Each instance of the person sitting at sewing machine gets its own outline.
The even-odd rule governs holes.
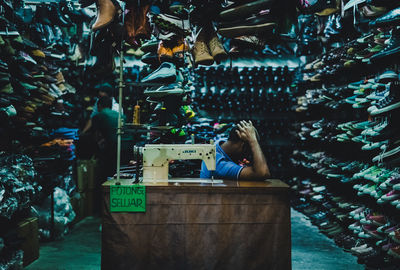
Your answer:
[[[263,180],[270,177],[270,172],[264,155],[259,144],[259,136],[257,131],[251,121],[239,121],[241,122],[231,129],[229,136],[227,141],[219,141],[216,145],[216,169],[213,173],[209,171],[203,161],[200,176],[202,178],[211,178],[212,175],[215,178],[237,180]],[[250,154],[252,156],[253,164],[251,165],[247,165]]]

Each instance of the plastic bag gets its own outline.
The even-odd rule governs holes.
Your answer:
[[[66,191],[62,189],[57,187],[54,191],[54,229],[53,233],[55,238],[60,238],[67,234],[69,230],[68,226],[74,219],[76,215],[72,208],[69,197]],[[31,211],[32,215],[38,217],[39,227],[39,231],[40,239],[43,240],[50,239],[51,233],[50,234],[51,226],[51,196],[50,196],[44,200],[41,206],[32,206]]]

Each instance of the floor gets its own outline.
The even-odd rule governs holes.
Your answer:
[[[40,258],[25,269],[32,270],[43,270],[50,269],[54,270],[75,269],[87,270],[100,269],[101,235],[99,231],[99,225],[100,221],[98,218],[88,217],[76,225],[71,233],[66,236],[64,240],[46,243],[42,243],[40,251]],[[356,257],[352,256],[336,246],[332,240],[319,233],[317,228],[311,225],[304,215],[296,211],[292,210],[292,260],[293,270],[307,270],[311,269],[326,270],[345,270],[349,269],[356,270],[364,268],[356,263]]]
[[[88,217],[75,225],[71,233],[69,234],[62,240],[44,243],[41,244],[40,251],[40,258],[24,269],[33,270],[45,270],[49,269],[60,270],[95,270],[100,269],[101,257],[101,233],[99,230],[100,218]]]
[[[311,269],[320,270],[347,270],[349,269],[353,270],[364,269],[362,265],[357,264],[357,257],[345,252],[340,248],[335,245],[334,241],[319,232],[317,227],[312,225],[310,221],[304,215],[292,209],[291,213],[292,217],[291,219],[292,225],[292,270],[307,270]]]

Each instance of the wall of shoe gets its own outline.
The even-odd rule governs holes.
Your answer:
[[[225,123],[231,125],[242,119],[250,119],[257,128],[261,138],[266,138],[261,141],[261,145],[270,165],[274,177],[285,177],[288,173],[289,161],[288,157],[292,148],[289,132],[291,128],[291,124],[295,122],[295,114],[290,108],[296,103],[296,88],[292,87],[292,82],[294,70],[286,66],[273,68],[269,67],[228,67],[220,65],[216,67],[198,67],[195,71],[195,90],[193,94],[193,107],[200,117],[215,119],[211,125]]]
[[[397,134],[400,111],[400,79],[397,64],[400,48],[398,29],[398,4],[393,1],[371,1],[360,5],[355,1],[345,1],[343,12],[355,12],[359,15],[354,26],[359,29],[364,26],[357,36],[336,48],[330,49],[309,61],[297,73],[299,92],[294,110],[297,114],[298,123],[294,124],[292,133],[296,147],[291,156],[291,161],[297,175],[289,180],[293,193],[293,207],[306,214],[314,225],[318,226],[321,232],[334,239],[335,243],[357,257],[360,264],[365,264],[368,269],[398,269],[400,254],[400,232],[399,228],[400,192],[399,156],[400,148]]]
[[[27,253],[23,257],[19,251],[22,238],[18,230],[20,222],[24,223],[28,216],[36,218],[34,224],[38,224],[40,240],[44,240],[60,238],[67,233],[75,214],[71,207],[70,198],[75,193],[76,187],[74,180],[75,143],[78,138],[78,129],[92,101],[89,91],[82,90],[86,61],[85,56],[88,24],[92,14],[90,10],[82,9],[73,1],[21,1],[1,0],[0,6],[0,139],[1,170],[0,175],[0,225],[2,229],[0,234],[1,252],[0,268],[19,268],[20,264],[27,263]]]

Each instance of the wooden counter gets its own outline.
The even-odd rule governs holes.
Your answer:
[[[282,270],[291,269],[291,239],[289,193],[288,186],[279,180],[270,180],[263,182],[225,181],[221,184],[193,183],[168,183],[146,184],[146,213],[110,213],[109,187],[113,180],[103,183],[102,255],[102,269],[204,269],[247,269],[273,269]],[[130,180],[122,180],[122,185],[131,184]]]

